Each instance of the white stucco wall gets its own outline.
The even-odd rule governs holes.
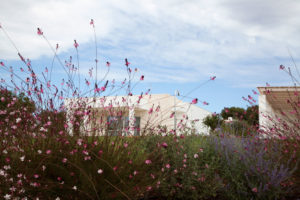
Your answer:
[[[273,125],[271,122],[270,118],[274,118],[276,112],[274,110],[268,101],[267,96],[263,91],[259,96],[259,125],[260,129],[265,130],[266,130]]]
[[[167,94],[156,94],[154,95],[143,95],[138,104],[139,95],[129,96],[120,96],[98,97],[94,103],[93,98],[86,98],[85,102],[93,108],[98,109],[103,109],[107,107],[122,108],[130,108],[131,112],[128,109],[127,115],[130,113],[130,116],[137,116],[141,118],[141,129],[146,126],[154,127],[159,125],[166,126],[169,130],[174,128],[174,122],[176,118],[177,126],[184,115],[188,116],[187,126],[191,127],[191,121],[196,119],[195,125],[196,133],[209,134],[209,130],[202,122],[206,116],[212,113],[199,107],[182,101],[176,98],[174,102],[174,96]],[[65,106],[68,111],[68,116],[71,120],[72,111],[76,106],[70,104],[77,101],[73,99],[65,99]],[[170,117],[174,110],[176,114],[173,118]],[[85,126],[87,127],[90,125],[86,124],[89,120],[85,120]],[[152,114],[149,114],[149,110],[153,108]],[[158,106],[160,107],[158,112],[155,111]],[[72,127],[71,122],[69,124],[70,131]]]

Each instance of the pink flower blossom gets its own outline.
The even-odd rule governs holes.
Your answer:
[[[147,165],[152,163],[152,161],[150,160],[145,160],[145,164],[147,164]]]
[[[256,187],[255,187],[251,190],[256,193],[258,192],[258,191]]]
[[[97,173],[100,174],[104,173],[103,172],[103,170],[102,169],[98,169]]]
[[[173,118],[175,114],[175,112],[172,112],[170,116],[170,118]]]
[[[212,76],[214,77],[210,77],[210,80],[215,80],[216,78],[216,76]]]
[[[209,105],[209,103],[205,101],[202,103],[205,105]]]
[[[164,141],[161,145],[162,147],[167,148],[168,146],[169,145],[165,142]]]
[[[10,127],[15,130],[18,128],[16,127],[18,126],[14,125]]]
[[[92,19],[91,18],[90,25],[94,26],[94,20]]]
[[[168,168],[170,168],[170,164],[166,164],[166,168],[170,169]]]
[[[43,33],[40,28],[37,28],[37,34],[39,35],[43,35]]]
[[[191,104],[197,104],[198,103],[198,99],[196,98],[192,100]]]
[[[77,49],[79,45],[78,44],[76,40],[74,40],[74,47]]]
[[[125,58],[125,64],[127,67],[131,64],[129,63],[127,58]]]

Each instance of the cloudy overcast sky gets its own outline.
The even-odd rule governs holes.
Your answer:
[[[191,93],[190,96],[211,103],[207,106],[199,105],[207,110],[219,112],[224,106],[241,106],[246,107],[247,103],[242,100],[242,96],[248,96],[258,86],[264,86],[267,82],[272,86],[288,85],[292,84],[288,76],[278,69],[280,64],[294,68],[289,52],[293,57],[296,63],[300,65],[300,1],[295,0],[188,0],[71,0],[9,0],[1,0],[0,23],[9,34],[23,56],[30,59],[38,66],[50,66],[53,54],[45,41],[36,34],[36,28],[40,27],[52,45],[60,43],[59,55],[63,58],[74,54],[73,40],[76,39],[79,44],[79,51],[82,73],[87,73],[93,64],[95,50],[93,40],[93,30],[89,24],[90,19],[94,19],[97,36],[100,64],[99,77],[103,74],[106,61],[110,61],[112,68],[110,78],[116,77],[121,79],[124,74],[124,58],[128,58],[131,63],[132,67],[138,67],[140,73],[145,75],[145,82],[137,89],[151,88],[153,93],[167,93],[172,94],[177,89],[183,94],[193,88],[197,87],[213,76],[217,76],[216,80],[208,83]],[[20,64],[16,50],[0,30],[0,60],[16,66]],[[0,71],[3,77],[4,72]]]

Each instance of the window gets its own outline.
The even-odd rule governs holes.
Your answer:
[[[129,117],[121,116],[108,116],[107,120],[108,124],[108,135],[114,136],[121,135],[126,135],[126,134],[129,130]],[[137,136],[141,135],[140,134],[140,117],[135,117],[134,131],[134,135]]]

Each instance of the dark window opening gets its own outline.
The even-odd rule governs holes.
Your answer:
[[[122,116],[108,116],[107,120],[108,124],[108,135],[112,136],[123,135],[127,135],[128,132],[130,132],[129,128],[129,117]],[[140,134],[140,117],[135,117],[134,132],[134,136],[139,136]]]

